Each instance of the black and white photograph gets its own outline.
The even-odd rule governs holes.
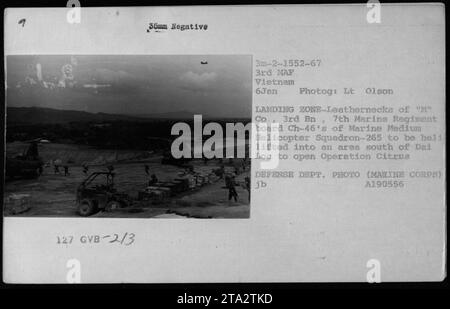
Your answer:
[[[152,285],[156,292],[148,294],[150,304],[168,285],[182,286],[163,301],[167,304],[195,304],[203,308],[215,304],[278,304],[283,297],[267,286],[288,285],[294,303],[303,303],[295,288],[307,284],[317,287],[332,285],[388,286],[421,283],[435,286],[447,280],[446,71],[446,6],[441,3],[386,3],[379,1],[340,4],[220,5],[102,3],[80,0],[7,7],[4,11],[4,129],[3,244],[3,281],[8,285],[37,284]],[[252,286],[239,294],[234,287]],[[207,286],[218,288],[210,291],[196,289]]]
[[[225,136],[226,123],[246,124],[250,122],[252,93],[251,70],[251,55],[150,55],[113,55],[33,55],[33,56],[7,56],[6,111],[6,155],[4,210],[6,216],[86,217],[191,218],[250,218],[250,177],[249,134],[244,134],[236,147],[243,147],[244,156],[226,156],[227,138],[234,142],[235,136]],[[202,127],[210,121],[221,126],[220,137],[212,147],[214,153],[208,153],[205,146],[199,156],[190,155],[175,157],[171,149],[176,139],[184,139],[182,147],[188,148],[194,141],[194,125]],[[192,130],[179,135],[171,133],[176,123],[186,123]],[[202,121],[198,125],[194,120],[194,115]],[[200,137],[201,145],[209,136]]]

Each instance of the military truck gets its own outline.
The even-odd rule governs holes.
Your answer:
[[[95,172],[88,176],[77,188],[76,199],[79,215],[86,217],[91,215],[101,210],[112,210],[129,206],[132,201],[128,194],[118,192],[114,187],[114,173],[110,171],[106,172]]]

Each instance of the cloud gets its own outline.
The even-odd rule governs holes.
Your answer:
[[[191,90],[193,91],[204,90],[212,86],[216,82],[217,78],[217,74],[214,72],[205,72],[200,74],[189,71],[180,76],[181,83],[182,81],[181,88]]]

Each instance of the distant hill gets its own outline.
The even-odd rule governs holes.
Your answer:
[[[145,118],[143,118],[132,116],[102,113],[91,113],[82,111],[66,110],[60,110],[48,108],[34,107],[7,107],[7,114],[6,114],[8,126],[31,124],[51,124],[75,122],[102,122],[123,120],[132,121],[145,121]]]
[[[7,126],[38,124],[62,124],[72,122],[96,122],[121,121],[148,121],[152,119],[192,120],[195,114],[200,114],[195,112],[183,111],[177,111],[173,112],[135,115],[126,115],[102,113],[91,113],[82,111],[68,110],[61,110],[49,108],[37,107],[7,107]],[[202,115],[203,120],[210,119],[215,119],[207,115]]]
[[[139,115],[142,117],[156,119],[154,118],[163,119],[186,119],[193,120],[194,115],[199,115],[201,114],[204,119],[210,118],[212,118],[207,115],[202,114],[197,112],[183,111],[175,111],[175,112],[155,113],[149,114],[145,114]]]

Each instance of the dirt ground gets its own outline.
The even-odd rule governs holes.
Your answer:
[[[127,208],[120,209],[107,212],[103,211],[96,213],[92,217],[178,218],[249,218],[250,214],[249,195],[243,186],[237,186],[238,202],[228,201],[228,192],[222,179],[215,183],[207,185],[198,190],[182,196],[176,196],[159,205],[141,204]],[[81,166],[70,166],[69,171],[70,175],[65,176],[62,167],[59,175],[55,174],[52,166],[44,168],[43,175],[36,179],[27,180],[23,179],[10,181],[5,184],[5,198],[12,194],[29,194],[31,209],[15,216],[70,217],[78,217],[75,199],[77,186],[85,179]],[[150,174],[155,174],[160,181],[169,181],[174,179],[183,169],[179,167],[168,165],[161,165],[158,158],[152,158],[144,162],[114,164],[115,180],[115,186],[118,191],[127,193],[136,198],[138,191],[144,189],[149,179],[144,170],[144,163],[150,167]],[[219,166],[219,162],[211,161],[206,164],[200,161],[192,161],[195,171],[208,173]],[[239,174],[236,179],[238,183],[244,183],[244,178],[249,175],[249,171]],[[95,171],[106,171],[106,167],[100,166],[90,167],[88,174]],[[226,170],[234,170],[231,166],[226,166]]]

